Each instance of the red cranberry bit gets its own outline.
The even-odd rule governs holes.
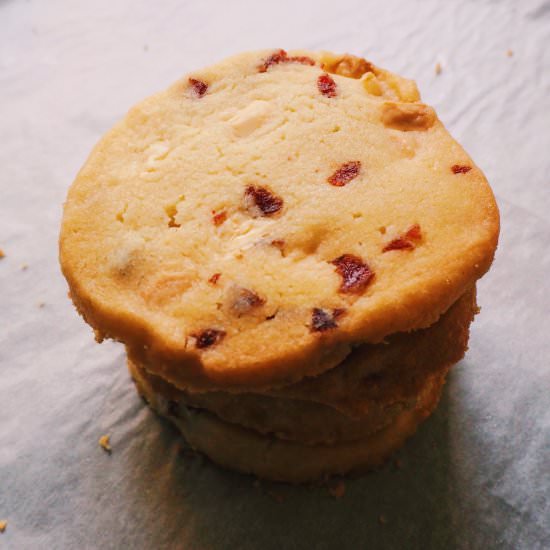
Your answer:
[[[465,165],[458,165],[456,164],[451,167],[451,169],[454,174],[458,174],[462,173],[463,174],[469,172],[472,168],[471,166]]]
[[[294,63],[298,63],[300,64],[313,66],[315,65],[315,61],[311,58],[306,56],[293,56],[289,58],[289,62]]]
[[[206,93],[209,85],[202,81],[193,78],[189,78],[189,85],[193,94],[199,98],[203,97]]]
[[[242,315],[255,308],[262,306],[265,302],[265,300],[249,289],[239,287],[235,289],[231,298],[231,310],[238,316]]]
[[[259,73],[265,73],[271,66],[276,65],[282,63],[298,63],[308,65],[315,65],[315,61],[307,56],[293,56],[289,57],[286,51],[282,49],[280,49],[269,57],[263,61],[263,62],[258,68]]]
[[[254,216],[270,216],[275,214],[280,211],[283,205],[283,200],[279,197],[275,195],[268,189],[264,187],[254,186],[251,185],[246,188],[244,200],[247,210]]]
[[[208,282],[213,285],[216,285],[220,277],[221,277],[221,273],[214,273],[208,280]]]
[[[320,92],[327,97],[332,98],[336,97],[337,93],[337,87],[335,81],[328,74],[324,74],[319,76],[317,80],[317,86]]]
[[[337,328],[336,320],[345,313],[345,309],[333,309],[331,314],[322,308],[314,308],[312,312],[312,319],[310,328],[312,332],[323,332],[332,329]]]
[[[334,186],[344,186],[358,176],[360,172],[361,166],[361,161],[351,161],[346,163],[345,163],[337,170],[327,179],[328,183]]]
[[[213,214],[212,220],[215,226],[219,226],[225,222],[227,218],[227,214],[226,211],[224,211],[217,213],[214,211],[212,211],[212,216]]]
[[[384,246],[382,252],[387,252],[393,250],[411,250],[415,248],[414,244],[404,238],[401,237],[394,239]]]
[[[269,57],[263,61],[263,62],[258,68],[259,73],[264,73],[272,66],[284,62],[288,61],[288,55],[286,51],[282,49],[280,49]]]
[[[330,263],[336,266],[336,272],[341,276],[343,280],[339,290],[343,293],[358,294],[363,292],[374,277],[374,273],[369,267],[360,257],[350,254],[345,254],[330,262]]]
[[[384,246],[381,252],[385,252],[393,250],[413,250],[416,246],[414,241],[420,241],[422,238],[421,229],[418,224],[415,224],[406,231],[404,235],[394,239]]]
[[[330,329],[337,328],[337,324],[334,319],[332,315],[324,310],[319,308],[314,308],[312,313],[311,330],[314,332],[322,332]]]
[[[196,339],[196,344],[195,344],[198,349],[202,349],[210,347],[215,344],[219,343],[225,337],[226,333],[225,331],[216,329],[206,329],[197,334],[192,334]]]
[[[421,229],[419,224],[413,224],[407,231],[405,235],[408,238],[412,240],[419,240],[422,238]]]

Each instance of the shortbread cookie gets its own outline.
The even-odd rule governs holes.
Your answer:
[[[203,410],[213,414],[222,421],[249,429],[264,435],[272,435],[278,439],[299,442],[305,444],[332,444],[336,442],[351,441],[363,438],[381,429],[389,424],[404,410],[416,407],[417,395],[391,403],[379,403],[375,401],[363,404],[364,415],[357,417],[352,417],[342,413],[329,406],[309,401],[272,397],[268,395],[246,393],[240,394],[231,394],[222,392],[190,393],[178,389],[129,360],[128,365],[130,372],[139,374],[138,378],[144,380],[155,394],[158,407],[169,415],[179,417],[185,409]]]
[[[438,402],[445,377],[444,373],[431,376],[421,390],[417,407],[402,412],[386,427],[362,439],[331,445],[308,445],[280,440],[275,437],[265,436],[231,423],[224,422],[212,414],[204,411],[183,407],[178,412],[180,416],[175,416],[164,399],[156,394],[145,378],[129,364],[139,393],[144,396],[152,408],[175,424],[192,447],[208,456],[212,461],[224,467],[272,480],[299,483],[321,479],[327,476],[363,472],[379,465],[414,433],[419,425],[433,410]]]
[[[431,326],[491,265],[499,230],[498,212],[491,190],[481,171],[447,132],[432,108],[422,103],[414,83],[352,56],[280,51],[247,52],[186,76],[168,89],[140,103],[98,143],[74,182],[65,204],[60,244],[60,261],[76,306],[101,337],[112,337],[144,352],[156,373],[178,386],[242,388],[288,384],[336,366],[358,342],[380,342],[389,334]]]
[[[327,444],[363,438],[391,423],[400,412],[417,406],[419,393],[430,376],[446,371],[464,355],[467,347],[469,325],[476,310],[474,290],[459,299],[432,327],[407,334],[392,335],[387,343],[361,346],[350,353],[343,363],[313,379],[304,379],[296,384],[263,394],[246,392],[237,394],[222,391],[197,393],[181,390],[149,372],[134,359],[130,371],[137,369],[154,391],[168,402],[173,413],[177,413],[181,406],[205,409],[224,421],[240,425],[263,434],[274,434],[280,439],[292,440],[310,444]]]

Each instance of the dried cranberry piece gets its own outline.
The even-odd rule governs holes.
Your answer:
[[[452,173],[457,174],[461,173],[463,174],[469,172],[472,168],[471,166],[465,165],[460,165],[456,164],[451,167]]]
[[[361,161],[350,161],[345,163],[330,176],[327,180],[331,185],[336,186],[344,186],[358,176],[360,172],[361,166]]]
[[[224,211],[217,213],[213,210],[212,215],[213,215],[212,220],[215,226],[218,226],[222,224],[226,221],[227,217],[227,215],[226,211]]]
[[[231,291],[230,300],[230,307],[232,312],[238,316],[243,315],[253,309],[261,306],[265,304],[265,300],[251,290],[241,287],[236,287]]]
[[[332,98],[336,97],[337,93],[337,86],[334,80],[329,75],[325,73],[325,74],[319,76],[317,80],[317,86],[320,92],[327,97]]]
[[[221,273],[214,273],[207,281],[213,285],[216,285],[218,281],[221,276]]]
[[[330,313],[323,309],[319,308],[313,308],[310,328],[312,332],[323,332],[327,330],[333,329],[338,327],[336,321],[345,311],[343,308],[335,309]]]
[[[383,247],[382,252],[387,252],[393,250],[413,250],[416,246],[414,241],[420,241],[422,237],[420,225],[414,223],[405,233],[405,234],[392,240]]]
[[[207,92],[208,86],[205,82],[193,78],[189,78],[189,85],[194,95],[199,98],[204,96]]]
[[[381,252],[385,252],[393,250],[411,250],[415,248],[414,244],[408,240],[402,237],[394,239],[384,246]]]
[[[268,189],[264,187],[249,185],[246,189],[244,199],[247,210],[254,216],[270,216],[276,214],[283,207],[283,199],[275,195]]]
[[[288,58],[288,61],[292,63],[296,63],[313,66],[315,65],[315,61],[311,58],[307,56],[293,56]]]
[[[422,238],[421,229],[419,224],[414,224],[409,228],[405,234],[406,237],[413,240],[419,240]]]
[[[271,66],[288,60],[288,55],[286,51],[282,49],[280,49],[269,57],[263,61],[263,62],[258,68],[258,72],[262,73],[266,72]]]
[[[343,280],[339,290],[343,293],[350,293],[357,294],[363,292],[374,277],[374,273],[370,268],[360,257],[350,254],[345,254],[330,262],[330,263],[336,266],[336,272],[341,276]]]
[[[215,344],[219,343],[225,337],[226,333],[225,331],[217,329],[206,329],[197,334],[192,334],[196,339],[196,348],[202,349],[210,347]]]
[[[298,63],[308,65],[315,65],[315,61],[307,56],[293,56],[289,57],[286,51],[282,49],[280,49],[269,57],[263,61],[263,62],[258,68],[259,73],[265,73],[271,66],[276,65],[282,63]]]

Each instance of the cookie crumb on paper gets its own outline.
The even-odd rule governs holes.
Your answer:
[[[110,454],[112,451],[112,449],[110,445],[110,435],[102,435],[99,439],[99,444],[105,451],[106,452]]]
[[[436,75],[440,75],[442,72],[442,66],[440,62],[437,62],[435,66],[435,73]]]
[[[3,250],[1,248],[0,251],[0,259],[4,258],[5,256],[5,254]]]
[[[514,54],[513,50],[509,49],[508,49],[506,53],[506,54],[508,57],[512,57]]]
[[[7,527],[7,521],[5,520],[0,520],[0,533],[6,532],[5,531]]]

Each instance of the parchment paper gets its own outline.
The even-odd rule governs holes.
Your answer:
[[[330,1],[226,2],[210,0],[195,2],[130,0],[72,1],[0,0],[0,246],[7,256],[0,261],[0,518],[9,522],[0,539],[0,549],[311,549],[383,548],[550,549],[550,323],[550,1]],[[252,483],[252,478],[222,471],[199,459],[179,456],[180,441],[172,428],[149,412],[137,397],[125,368],[121,345],[94,343],[92,333],[71,307],[57,263],[57,238],[62,204],[68,187],[96,140],[138,100],[166,86],[186,72],[242,50],[263,47],[300,47],[353,52],[417,80],[424,97],[490,178],[502,212],[502,236],[494,267],[478,286],[482,313],[474,323],[469,354],[453,371],[438,411],[399,454],[400,462],[361,479],[346,481],[346,495],[336,500],[325,490]],[[109,457],[98,445],[98,437],[110,433],[113,451]]]

